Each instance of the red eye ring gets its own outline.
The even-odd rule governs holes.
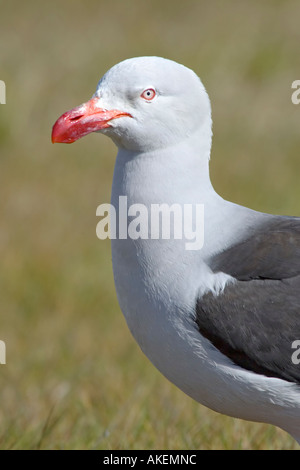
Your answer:
[[[152,88],[148,88],[142,92],[141,97],[146,100],[149,101],[153,100],[156,95],[156,93],[154,89]]]

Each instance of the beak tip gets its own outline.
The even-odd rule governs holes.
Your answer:
[[[63,143],[65,142],[64,129],[62,126],[62,121],[60,117],[55,123],[53,126],[52,130],[51,137],[52,144],[57,143]]]
[[[53,144],[59,142],[58,134],[59,134],[58,130],[59,126],[58,124],[59,118],[54,124],[52,128],[51,136],[51,140]]]

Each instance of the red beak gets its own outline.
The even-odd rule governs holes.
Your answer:
[[[103,129],[110,127],[109,122],[110,120],[125,116],[133,117],[129,114],[118,110],[108,110],[98,107],[99,98],[94,97],[91,100],[64,113],[55,123],[52,130],[52,143],[71,143],[88,134]]]

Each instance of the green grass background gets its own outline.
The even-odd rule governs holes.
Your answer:
[[[294,0],[252,1],[139,0],[81,1],[77,0],[27,1],[0,1],[0,79],[6,81],[7,105],[0,105],[0,257],[0,339],[7,343],[7,364],[0,367],[0,449],[297,449],[296,444],[286,433],[267,425],[243,422],[219,415],[192,401],[163,378],[142,354],[130,335],[117,303],[113,282],[109,242],[96,239],[96,206],[110,200],[110,189],[116,149],[106,137],[94,134],[71,145],[52,145],[50,141],[51,126],[61,113],[90,98],[99,79],[107,69],[125,58],[142,55],[158,55],[176,60],[195,70],[201,77],[211,98],[214,124],[211,176],[216,190],[224,197],[261,211],[299,215],[300,108],[291,103],[291,82],[299,78],[300,3]]]

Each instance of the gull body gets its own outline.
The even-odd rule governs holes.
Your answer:
[[[90,101],[64,114],[53,127],[53,142],[72,142],[90,132],[98,131],[109,136],[118,147],[112,187],[111,202],[118,214],[120,196],[127,196],[128,205],[143,204],[150,212],[152,204],[204,205],[204,244],[200,250],[186,250],[185,239],[119,239],[112,240],[112,257],[115,285],[120,306],[130,330],[143,352],[165,377],[198,402],[218,412],[242,419],[268,423],[281,427],[300,442],[300,373],[291,360],[293,339],[300,339],[300,223],[298,218],[281,217],[260,213],[225,200],[215,192],[209,177],[209,164],[212,135],[211,108],[209,98],[201,81],[193,71],[173,61],[156,57],[140,57],[126,60],[110,69],[99,82],[95,93]]]

